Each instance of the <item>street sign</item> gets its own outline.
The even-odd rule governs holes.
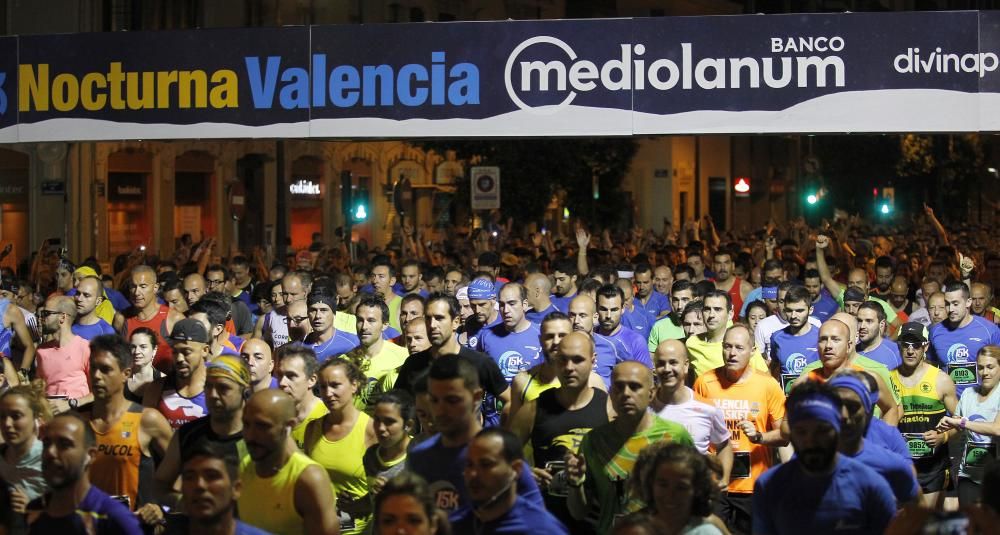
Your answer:
[[[246,211],[246,195],[244,185],[240,182],[233,182],[229,188],[229,197],[232,210],[232,215],[235,220],[240,220],[244,219]]]
[[[471,168],[471,208],[474,210],[491,210],[500,208],[500,168],[495,166],[478,166]]]

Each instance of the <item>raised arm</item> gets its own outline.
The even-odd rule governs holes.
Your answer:
[[[824,285],[834,298],[837,298],[842,289],[842,287],[832,276],[825,257],[825,250],[829,247],[830,241],[828,237],[824,235],[819,235],[816,240],[816,257],[817,269]]]
[[[950,245],[950,240],[947,231],[936,217],[933,209],[925,203],[923,206],[924,212],[929,222],[936,232],[944,245]]]

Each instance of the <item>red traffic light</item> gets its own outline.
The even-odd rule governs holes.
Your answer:
[[[749,177],[737,177],[734,181],[733,189],[737,197],[748,197],[750,192],[751,186],[751,182]]]

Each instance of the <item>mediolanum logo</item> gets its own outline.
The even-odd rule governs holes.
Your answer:
[[[617,91],[718,89],[808,87],[845,87],[845,63],[837,53],[844,49],[845,43],[841,37],[812,37],[799,39],[811,44],[809,52],[820,52],[827,55],[803,55],[803,46],[787,47],[779,39],[777,47],[770,39],[762,44],[775,55],[767,57],[698,57],[693,42],[680,43],[681,57],[679,62],[668,58],[645,57],[647,50],[645,44],[620,44],[618,56],[601,64],[581,57],[566,41],[550,36],[536,36],[522,42],[511,51],[505,66],[505,86],[510,99],[522,110],[550,105],[560,109],[572,103],[578,94],[599,89]],[[526,103],[526,95],[553,93],[543,106]],[[549,59],[555,50],[566,59]],[[822,47],[814,46],[818,42],[824,43]]]

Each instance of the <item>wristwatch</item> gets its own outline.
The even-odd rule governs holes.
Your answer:
[[[76,410],[78,407],[78,403],[79,403],[78,399],[73,398],[69,398],[67,401],[68,405],[72,410]]]
[[[966,427],[968,420],[966,417],[962,417],[960,421],[960,428],[964,430],[966,429]]]

